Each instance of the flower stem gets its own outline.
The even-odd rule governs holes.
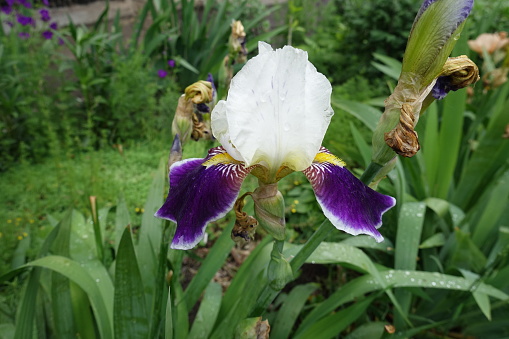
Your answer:
[[[370,162],[370,163],[363,174],[362,175],[360,179],[364,184],[368,185],[375,177],[378,173],[383,167],[383,166],[379,164],[374,162]]]

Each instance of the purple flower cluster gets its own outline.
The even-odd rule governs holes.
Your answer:
[[[7,6],[0,7],[0,12],[8,16],[14,15],[16,20],[6,20],[5,22],[9,27],[14,28],[15,21],[16,22],[23,27],[29,26],[36,27],[36,21],[33,16],[22,14],[26,13],[27,9],[32,9],[33,6],[30,0],[6,0]],[[41,35],[44,39],[49,40],[53,38],[54,31],[58,29],[58,24],[55,22],[48,23],[51,21],[50,11],[46,8],[42,8],[38,10],[40,16],[40,20],[44,23]],[[30,37],[30,33],[26,31],[26,27],[23,31],[18,33],[18,36],[22,39],[27,39]],[[49,7],[49,0],[41,0],[42,5],[45,7]],[[63,44],[62,39],[59,39],[58,44]]]
[[[168,74],[168,72],[167,71],[163,69],[159,69],[157,72],[158,76],[161,78],[165,78]],[[170,68],[174,68],[176,65],[176,64],[175,60],[171,59],[167,61],[167,63]]]

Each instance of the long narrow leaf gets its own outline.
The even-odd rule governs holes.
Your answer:
[[[307,284],[305,285],[298,285],[292,290],[281,307],[273,324],[271,324],[271,335],[275,338],[283,338],[281,339],[289,338],[291,331],[306,301],[310,294],[316,290],[318,286],[315,284]]]
[[[222,296],[222,289],[220,285],[211,281],[206,289],[197,314],[194,321],[193,325],[189,334],[188,339],[196,339],[207,338],[210,334],[219,312]]]
[[[138,267],[134,248],[131,237],[131,229],[126,227],[119,244],[115,268],[115,276],[114,315],[114,328],[115,338],[145,338],[148,331],[148,326],[146,304],[144,294],[142,278]]]

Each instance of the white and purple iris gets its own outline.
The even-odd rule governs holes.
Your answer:
[[[368,234],[380,242],[383,238],[377,229],[382,225],[382,214],[395,205],[395,199],[377,192],[366,186],[346,169],[343,162],[321,146],[322,141],[333,114],[330,104],[331,84],[308,60],[307,53],[289,46],[274,51],[269,44],[259,42],[259,55],[251,59],[232,80],[227,100],[220,100],[212,112],[212,131],[222,146],[212,148],[205,159],[186,159],[171,165],[169,178],[170,188],[166,201],[155,215],[178,223],[171,247],[177,249],[191,249],[203,238],[206,225],[224,216],[233,206],[246,176],[251,173],[264,185],[275,184],[283,177],[294,171],[302,171],[311,183],[319,203],[325,215],[335,227],[351,234]]]

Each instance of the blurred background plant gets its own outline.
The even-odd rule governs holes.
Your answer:
[[[509,268],[508,204],[509,200],[509,115],[509,86],[507,82],[450,93],[444,100],[431,104],[417,126],[422,149],[413,159],[400,159],[377,189],[398,199],[398,206],[386,214],[381,230],[386,240],[380,245],[363,236],[353,237],[333,231],[310,257],[298,255],[324,219],[310,186],[301,173],[294,173],[279,185],[285,198],[288,229],[285,255],[298,275],[277,297],[267,291],[266,271],[272,239],[260,233],[246,248],[237,248],[229,238],[234,219],[232,214],[208,227],[208,240],[192,251],[166,251],[174,226],[151,217],[164,199],[167,155],[171,140],[171,126],[178,99],[187,86],[212,74],[219,80],[224,59],[229,53],[228,42],[233,19],[243,20],[249,53],[253,53],[258,39],[271,41],[280,48],[287,41],[308,51],[311,62],[332,81],[334,116],[324,142],[347,162],[354,173],[361,174],[371,159],[371,135],[379,118],[383,101],[396,85],[407,36],[420,1],[289,1],[287,5],[269,8],[258,2],[206,0],[203,8],[187,1],[148,1],[141,10],[130,39],[121,34],[120,19],[108,20],[108,8],[92,27],[72,25],[56,29],[49,40],[42,34],[52,21],[42,21],[44,4],[8,5],[38,23],[22,25],[2,3],[1,21],[13,21],[13,27],[0,32],[0,113],[1,134],[0,213],[0,338],[63,337],[126,337],[221,338],[265,333],[263,320],[268,320],[273,338],[346,338],[462,337],[499,338],[508,336]],[[469,51],[467,43],[482,34],[509,31],[509,6],[505,1],[478,1],[452,55],[466,54],[481,65],[481,77],[504,66],[508,50],[501,48],[495,53]],[[189,142],[184,145],[184,158],[202,157],[213,141]],[[88,196],[97,196],[97,205],[91,208]],[[247,192],[257,183],[247,180],[244,188]],[[246,204],[246,213],[252,212],[252,204]],[[271,28],[279,18],[283,24]]]

